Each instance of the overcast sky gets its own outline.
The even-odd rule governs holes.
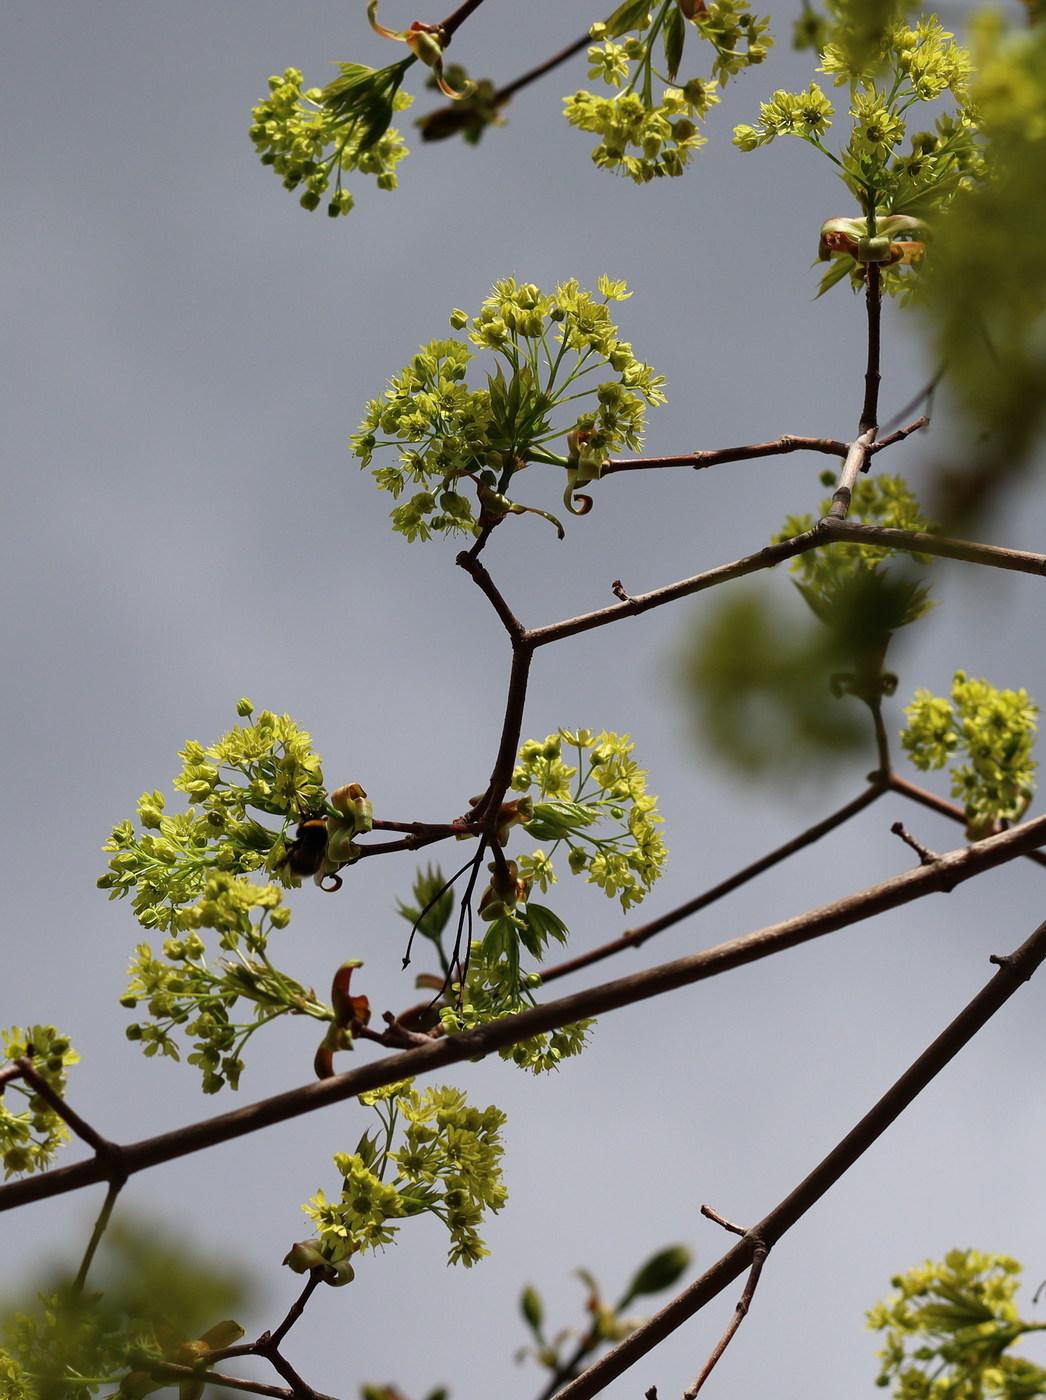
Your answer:
[[[330,783],[362,782],[383,818],[444,821],[484,786],[495,750],[510,656],[503,631],[445,541],[409,546],[387,528],[389,505],[345,448],[366,404],[457,306],[475,312],[494,279],[625,278],[636,294],[618,310],[623,335],[668,378],[670,403],[650,415],[647,450],[673,454],[794,434],[851,437],[862,397],[862,306],[841,286],[818,302],[812,261],[822,220],[854,211],[828,166],[797,141],[742,157],[728,136],[775,87],[805,86],[811,76],[783,41],[762,69],[729,86],[689,176],[639,189],[592,166],[589,138],[565,127],[560,98],[585,83],[583,58],[521,95],[479,147],[414,145],[395,195],[350,180],[358,205],[346,220],[306,214],[255,157],[246,130],[269,75],[294,64],[321,85],[338,59],[384,64],[392,51],[365,27],[362,2],[8,0],[3,12],[3,447],[5,933],[0,1024],[58,1023],[85,1057],[70,1086],[74,1106],[111,1139],[135,1140],[235,1106],[236,1096],[202,1100],[193,1067],[146,1061],[124,1037],[123,973],[140,933],[129,908],[96,891],[101,844],[144,789],[168,786],[186,739],[211,742],[233,722],[237,697],[292,715],[314,735]],[[1042,919],[1044,871],[1021,861],[951,893],[601,1022],[586,1056],[539,1082],[496,1060],[446,1077],[507,1110],[509,1206],[485,1233],[494,1257],[469,1273],[444,1269],[445,1241],[424,1221],[360,1270],[356,1285],[316,1296],[287,1351],[313,1386],[348,1398],[361,1380],[397,1382],[412,1400],[443,1381],[458,1400],[536,1395],[541,1374],[511,1360],[526,1338],[514,1305],[527,1280],[544,1292],[553,1328],[580,1322],[582,1264],[618,1294],[635,1265],[660,1246],[685,1241],[706,1268],[730,1243],[697,1213],[702,1202],[745,1224],[760,1218],[824,1155],[991,975],[988,955],[1013,950]],[[750,1315],[708,1394],[814,1400],[873,1394],[875,1345],[862,1320],[895,1273],[957,1245],[1014,1253],[1028,1265],[1029,1295],[1046,1272],[1040,1161],[1046,1102],[1041,1070],[1042,985],[1020,995],[774,1253]],[[541,737],[559,725],[627,730],[662,802],[671,866],[644,909],[653,918],[788,838],[858,791],[873,751],[786,791],[738,785],[696,744],[674,678],[679,650],[715,601],[704,597],[540,652],[524,734]],[[536,516],[508,522],[484,557],[517,616],[534,627],[610,602],[612,579],[639,593],[761,547],[787,514],[815,508],[824,461],[796,454],[707,471],[609,478],[562,545]],[[330,1155],[354,1147],[366,1117],[354,1103],[135,1178],[124,1201],[244,1262],[260,1289],[248,1335],[278,1322],[299,1285],[278,1263],[304,1229],[299,1203],[338,1184]],[[888,831],[898,818],[938,850],[961,844],[958,828],[890,797],[817,848],[566,991],[719,942],[909,868],[911,855]],[[955,668],[1046,696],[1035,580],[936,565],[938,608],[895,659],[902,678],[890,725],[917,686],[946,691]],[[375,1007],[403,1007],[412,995],[399,967],[406,926],[393,913],[415,870],[411,857],[363,862],[337,898],[302,888],[279,962],[322,992],[342,959],[362,956]],[[573,39],[599,14],[586,0],[488,1],[456,38],[453,53],[472,72],[506,81]],[[699,1369],[735,1304],[729,1293],[606,1393],[677,1395]],[[79,1250],[96,1193],[4,1216],[10,1286],[40,1248]],[[314,1024],[280,1026],[253,1047],[238,1099],[245,1102],[307,1081],[316,1040]],[[883,419],[913,397],[927,364],[896,306],[886,307]],[[559,890],[579,951],[617,935],[629,923],[596,890]],[[1011,500],[990,527],[997,543],[1041,548],[1043,505]],[[945,451],[938,427],[888,457],[917,487]],[[416,13],[383,0],[382,20],[405,27]],[[555,511],[562,485],[551,480],[539,505]]]

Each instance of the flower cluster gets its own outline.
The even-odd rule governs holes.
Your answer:
[[[696,150],[706,142],[697,125],[719,99],[715,89],[747,67],[761,62],[773,41],[767,33],[768,23],[750,14],[745,0],[667,0],[651,8],[647,0],[625,0],[607,21],[592,26],[591,35],[596,42],[589,50],[589,77],[620,91],[608,98],[580,90],[566,100],[565,113],[569,124],[602,137],[593,154],[594,162],[643,184],[661,176],[680,176]],[[711,74],[677,84],[686,38],[692,28],[713,48]],[[655,50],[663,55],[664,72],[655,67]],[[662,95],[655,101],[655,78]]]
[[[448,1262],[470,1266],[489,1253],[478,1233],[486,1211],[499,1212],[507,1197],[501,1171],[503,1113],[492,1105],[482,1111],[469,1105],[463,1092],[448,1086],[431,1086],[421,1095],[409,1080],[359,1096],[362,1103],[373,1106],[381,1122],[381,1132],[363,1134],[353,1154],[338,1153],[333,1160],[342,1178],[340,1199],[329,1201],[321,1189],[304,1209],[317,1230],[317,1239],[295,1249],[286,1261],[294,1268],[323,1267],[341,1272],[342,1281],[351,1276],[351,1257],[385,1246],[394,1236],[402,1219],[427,1212],[444,1222],[451,1239]]]
[[[351,211],[354,196],[342,184],[342,173],[355,170],[375,177],[379,189],[391,190],[397,186],[396,165],[409,153],[398,131],[390,125],[394,112],[408,108],[413,99],[398,89],[407,67],[414,61],[412,57],[377,71],[357,64],[339,64],[340,74],[325,89],[311,88],[302,93],[303,73],[293,68],[269,79],[269,95],[254,107],[249,135],[263,164],[271,166],[289,191],[304,187],[298,202],[307,210],[316,210],[329,192],[327,212],[333,218]]]
[[[70,1135],[66,1124],[50,1105],[30,1088],[15,1079],[0,1085],[0,1152],[6,1177],[47,1168]],[[66,1068],[78,1062],[80,1057],[73,1049],[68,1037],[59,1034],[55,1027],[37,1025],[27,1029],[13,1028],[3,1031],[4,1057],[8,1064],[29,1056],[38,1073],[57,1094],[64,1095],[66,1081]],[[11,1095],[27,1103],[22,1112],[12,1111]],[[0,1378],[4,1374],[0,1360]]]
[[[834,218],[824,225],[818,256],[832,262],[821,283],[821,293],[847,276],[856,288],[866,280],[868,263],[879,264],[882,288],[910,297],[914,284],[907,270],[919,267],[925,250],[926,221],[939,213],[961,188],[979,178],[983,163],[977,147],[977,126],[967,90],[972,69],[969,56],[933,17],[920,19],[914,26],[898,20],[873,33],[867,31],[867,17],[848,0],[833,0],[830,23],[807,9],[802,42],[816,41],[821,50],[821,70],[839,86],[849,84],[851,129],[847,145],[836,155],[822,142],[835,112],[828,97],[815,82],[803,93],[776,92],[761,108],[758,124],[737,126],[733,139],[741,150],[750,151],[788,133],[807,141],[831,160],[861,207],[861,227],[851,238],[825,238],[845,221]],[[949,93],[956,108],[937,116],[934,130],[912,133],[907,152],[900,149],[909,131],[909,110],[917,103],[936,101]]]
[[[235,726],[210,748],[190,741],[180,755],[183,766],[173,785],[194,804],[182,813],[167,814],[162,792],[145,792],[138,805],[139,831],[130,820],[118,824],[104,848],[110,854],[109,871],[97,883],[116,899],[132,893],[136,917],[144,927],[166,935],[157,955],[149,943],[138,945],[122,1004],[131,1010],[144,1003],[149,1019],[128,1027],[128,1037],[141,1043],[145,1054],[180,1058],[175,1029],[195,1040],[188,1060],[200,1068],[206,1093],[237,1084],[244,1065],[239,1055],[246,1040],[262,1025],[282,1014],[305,1014],[324,1021],[335,1020],[332,1009],[269,961],[268,936],[287,927],[291,911],[283,904],[283,887],[298,884],[303,873],[340,885],[336,871],[359,857],[351,836],[370,827],[370,809],[362,789],[353,783],[326,797],[320,762],[309,737],[289,716],[263,711],[245,724]],[[286,834],[295,820],[318,840],[314,851]],[[250,815],[252,810],[282,818],[282,828],[274,831]],[[208,961],[205,931],[214,932],[220,955]],[[253,716],[252,704],[245,699],[236,707],[242,720]],[[237,1018],[237,1004],[249,1006],[249,1018]]]
[[[566,842],[569,869],[602,888],[609,898],[618,897],[624,910],[640,902],[660,875],[668,854],[656,827],[663,821],[656,809],[657,799],[646,792],[646,773],[631,756],[634,746],[627,735],[561,730],[542,741],[527,741],[520,750],[520,763],[513,772],[512,789],[534,795],[533,816],[522,824],[529,835],[553,843],[547,854],[543,848],[519,860],[520,876],[544,890],[556,879],[551,860],[560,846]],[[564,760],[563,748],[572,753],[574,764]]]
[[[1038,764],[1030,757],[1037,727],[1038,708],[1025,691],[998,690],[983,679],[968,679],[963,671],[957,671],[953,683],[950,701],[921,689],[905,712],[909,723],[901,736],[902,744],[916,766],[923,770],[938,769],[951,764],[951,795],[964,804],[969,839],[980,839],[990,834],[997,823],[1020,820],[1034,795],[1034,772]],[[966,762],[957,764],[955,760],[965,754]]]
[[[955,1400],[959,1397],[998,1397],[1037,1396],[1046,1392],[1046,1370],[1008,1351],[1024,1334],[1040,1330],[1043,1324],[1021,1320],[1014,1302],[1021,1266],[1009,1256],[954,1250],[940,1263],[929,1262],[891,1280],[897,1293],[877,1305],[868,1313],[868,1327],[885,1334],[885,1345],[879,1354],[882,1366],[877,1384],[892,1387],[891,1394],[899,1400]]]
[[[566,469],[565,505],[575,514],[589,508],[590,498],[573,496],[574,488],[598,478],[610,453],[640,445],[646,406],[664,402],[663,378],[635,357],[611,320],[607,303],[628,297],[624,283],[599,278],[599,300],[570,280],[547,295],[533,284],[519,284],[511,278],[498,282],[475,318],[456,309],[449,319],[454,330],[468,330],[468,343],[495,356],[495,368],[483,388],[469,389],[464,381],[473,353],[465,339],[438,340],[423,346],[404,370],[394,376],[382,398],[371,401],[351,448],[367,468],[376,450],[393,445],[401,449],[398,464],[374,468],[377,484],[398,499],[409,485],[421,488],[390,513],[395,529],[410,539],[429,539],[434,533],[480,535],[511,514],[535,513],[551,520],[562,535],[562,525],[546,512],[518,504],[507,493],[514,477],[532,462]],[[588,398],[589,406],[578,413],[578,400]],[[560,453],[552,450],[557,439],[564,440]]]

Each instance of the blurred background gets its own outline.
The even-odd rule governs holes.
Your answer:
[[[4,521],[4,847],[8,861],[0,1025],[56,1022],[84,1057],[71,1078],[72,1104],[108,1138],[133,1141],[236,1106],[237,1095],[203,1100],[194,1067],[146,1060],[125,1038],[124,970],[141,933],[129,909],[96,890],[103,840],[145,789],[168,788],[186,739],[209,743],[234,722],[237,698],[291,715],[313,734],[329,783],[361,782],[384,819],[446,821],[486,784],[499,732],[510,654],[502,628],[444,540],[411,547],[387,528],[390,505],[346,449],[367,403],[459,306],[473,313],[501,275],[539,283],[624,277],[635,295],[617,309],[623,336],[668,379],[669,404],[649,414],[648,453],[679,453],[797,434],[851,438],[863,397],[864,306],[842,286],[815,301],[817,235],[823,219],[855,212],[829,165],[797,140],[742,156],[729,139],[776,87],[806,87],[814,62],[789,50],[791,11],[773,15],[778,48],[725,91],[687,177],[638,188],[593,167],[590,137],[565,126],[561,98],[587,83],[583,55],[519,95],[477,148],[411,139],[411,116],[439,104],[426,92],[399,122],[412,149],[394,194],[349,177],[358,207],[344,220],[306,213],[255,156],[246,132],[269,75],[294,65],[321,86],[341,59],[380,65],[398,56],[366,27],[363,4],[274,0],[156,3],[8,0],[2,19]],[[639,1262],[664,1244],[686,1242],[706,1268],[730,1242],[698,1213],[703,1201],[742,1224],[759,1219],[813,1167],[990,976],[989,954],[1012,951],[1042,919],[1046,875],[1020,860],[956,891],[602,1021],[585,1056],[539,1081],[496,1059],[447,1077],[506,1112],[508,1207],[484,1232],[493,1257],[471,1271],[449,1270],[436,1223],[420,1220],[342,1290],[319,1290],[286,1351],[315,1388],[348,1398],[362,1381],[395,1381],[412,1400],[444,1382],[457,1400],[538,1395],[544,1374],[513,1356],[528,1341],[516,1304],[527,1281],[544,1294],[550,1330],[583,1323],[583,1265],[616,1297]],[[1020,994],[774,1252],[749,1317],[706,1393],[815,1400],[874,1393],[875,1345],[862,1320],[896,1273],[956,1246],[1014,1253],[1028,1266],[1023,1308],[1046,1270],[1041,1194],[1041,984]],[[555,901],[582,952],[691,897],[856,795],[875,753],[809,764],[788,785],[739,781],[696,739],[679,660],[721,596],[710,594],[539,652],[524,734],[539,738],[560,726],[630,731],[664,814],[670,866],[639,914],[626,918],[594,888],[558,886]],[[710,469],[609,477],[563,543],[534,515],[509,521],[484,558],[517,617],[534,627],[611,603],[614,578],[637,594],[760,548],[789,514],[816,510],[828,459],[798,454]],[[300,1286],[278,1263],[306,1230],[299,1203],[339,1184],[330,1155],[354,1148],[368,1115],[351,1103],[134,1178],[120,1205],[244,1267],[258,1290],[247,1336],[277,1324]],[[936,850],[961,845],[961,828],[889,796],[823,843],[631,954],[555,987],[555,995],[735,937],[911,867],[913,856],[888,830],[896,819]],[[1046,697],[1035,580],[940,562],[932,571],[939,606],[890,656],[901,683],[886,717],[894,733],[916,687],[947,694],[955,669]],[[396,899],[407,897],[417,861],[408,855],[360,863],[336,898],[304,886],[277,959],[322,994],[343,959],[365,959],[359,987],[379,1010],[413,1001]],[[451,56],[475,76],[507,81],[577,37],[598,15],[588,0],[488,1],[458,34]],[[81,1250],[100,1189],[4,1216],[5,1291],[21,1286],[42,1258]],[[733,1310],[731,1291],[606,1392],[614,1400],[689,1384]],[[285,1023],[253,1042],[238,1100],[260,1098],[310,1079],[315,1025]],[[934,371],[903,312],[890,303],[885,311],[882,421],[902,409]],[[879,461],[918,489],[949,455],[948,416]],[[993,542],[1041,549],[1045,509],[1026,484],[991,519]],[[763,585],[799,618],[804,608],[781,569]],[[549,476],[527,501],[556,512],[563,483]],[[406,27],[417,15],[385,0],[383,22]]]

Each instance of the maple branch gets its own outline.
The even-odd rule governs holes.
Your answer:
[[[510,1047],[536,1035],[685,987],[809,941],[935,892],[947,892],[976,875],[1005,863],[1046,842],[1046,815],[944,855],[932,866],[920,866],[824,906],[698,952],[420,1046],[119,1149],[127,1176],[231,1140],[410,1077],[425,1074]],[[96,1158],[0,1186],[0,1211],[69,1192],[106,1178],[106,1167]]]
[[[1046,959],[1046,922],[1011,956],[990,958],[999,968],[995,975],[872,1108],[803,1181],[700,1278],[559,1393],[556,1400],[589,1400],[643,1357],[751,1266],[760,1244],[769,1250],[853,1165]]]

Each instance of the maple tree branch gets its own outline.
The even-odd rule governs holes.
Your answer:
[[[984,840],[943,854],[933,866],[919,866],[824,906],[698,952],[420,1046],[119,1149],[127,1176],[266,1128],[411,1076],[424,1074],[501,1050],[541,1033],[676,990],[796,946],[936,892],[945,892],[1046,842],[1045,815]],[[106,1178],[106,1166],[97,1158],[0,1185],[0,1211],[75,1190]]]
[[[1013,955],[990,958],[999,968],[994,976],[859,1122],[793,1191],[714,1265],[670,1303],[558,1393],[557,1400],[589,1400],[660,1343],[752,1265],[759,1245],[769,1250],[835,1184],[1033,973],[1046,957],[1046,923],[1042,923]]]

